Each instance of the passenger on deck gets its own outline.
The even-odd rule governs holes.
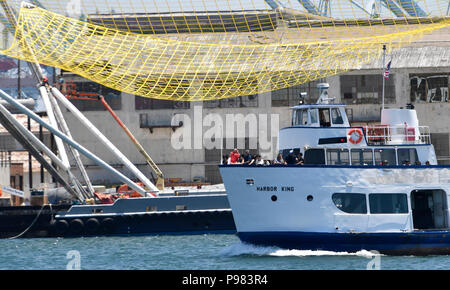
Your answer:
[[[256,157],[255,162],[256,165],[265,165],[265,163],[261,156],[261,155],[258,154]]]
[[[224,155],[223,154],[221,163],[222,165],[226,164],[230,164],[230,160],[229,155]]]
[[[430,162],[428,161],[427,160],[425,164],[427,165],[430,165]]]
[[[298,160],[297,164],[299,165],[303,165],[304,163],[303,154],[301,153],[299,153],[297,157],[297,162]]]
[[[279,153],[273,163],[276,164],[284,164],[286,163],[281,153]]]
[[[244,164],[249,164],[252,160],[253,159],[251,153],[250,155],[250,151],[248,149],[247,151],[246,149],[245,154],[242,155],[244,162]]]
[[[232,164],[236,164],[238,161],[240,157],[240,154],[237,148],[236,147],[230,155],[230,163]]]
[[[415,160],[415,165],[417,166],[421,165],[421,162],[417,160],[416,162]]]
[[[294,152],[293,150],[290,150],[289,154],[286,158],[285,160],[287,165],[293,164],[297,164],[298,162],[297,158],[295,157]]]

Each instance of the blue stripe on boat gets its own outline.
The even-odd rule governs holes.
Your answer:
[[[257,245],[268,246],[274,246],[286,249],[313,250],[320,250],[340,252],[356,252],[362,250],[374,250],[388,254],[424,255],[431,254],[445,254],[450,253],[450,230],[420,231],[396,233],[325,233],[303,232],[239,232],[238,236],[244,242]]]

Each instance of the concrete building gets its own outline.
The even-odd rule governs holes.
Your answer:
[[[283,127],[289,126],[291,121],[289,107],[298,103],[300,94],[307,92],[306,102],[315,102],[319,95],[316,85],[321,82],[328,82],[330,86],[329,95],[336,97],[336,103],[344,103],[348,105],[347,111],[353,125],[375,123],[380,121],[382,81],[382,60],[353,69],[346,73],[314,81],[310,83],[261,94],[232,99],[187,103],[148,99],[115,91],[66,72],[61,73],[66,85],[70,84],[75,86],[78,92],[98,93],[106,96],[108,102],[162,170],[166,178],[177,178],[187,181],[200,180],[213,183],[221,182],[217,165],[221,160],[221,156],[229,153],[235,147],[261,153],[264,159],[275,159],[278,130]],[[448,98],[450,77],[450,29],[446,28],[422,38],[388,56],[387,61],[392,60],[391,73],[386,83],[386,107],[395,108],[404,107],[411,102],[416,108],[421,125],[430,127],[432,142],[435,147],[439,162],[444,165],[450,163],[449,143],[450,119]],[[151,176],[151,171],[140,154],[123,131],[98,101],[73,100],[74,104],[134,163],[147,175]],[[124,172],[128,176],[134,178],[97,140],[68,111],[64,109],[66,119],[75,139],[110,164]],[[89,160],[82,158],[93,183],[110,185],[118,183],[109,174]]]

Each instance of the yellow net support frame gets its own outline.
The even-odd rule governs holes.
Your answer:
[[[425,34],[450,25],[449,10],[450,0],[277,0],[218,0],[214,1],[200,0],[109,0],[31,1],[31,5],[25,5],[13,0],[0,0],[3,10],[0,15],[4,29],[14,35],[12,44],[1,53],[15,58],[60,68],[111,88],[134,95],[165,100],[194,101],[210,100],[256,94],[297,85],[357,68],[380,57],[383,45],[387,46],[388,52],[408,44]]]

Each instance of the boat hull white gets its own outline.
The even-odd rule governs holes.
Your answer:
[[[319,166],[315,165],[295,166],[266,166],[222,165],[220,169],[232,210],[238,234],[242,241],[260,245],[277,246],[284,248],[298,249],[341,251],[352,252],[364,249],[402,254],[450,253],[450,231],[447,231],[449,223],[448,196],[450,192],[450,167],[440,166]],[[431,230],[417,230],[414,226],[411,194],[417,191],[442,191],[442,203],[445,207],[439,217],[439,228]],[[407,198],[407,208],[405,212],[379,213],[371,213],[369,199],[369,194],[393,194],[405,194]],[[338,208],[331,197],[337,193],[359,193],[367,196],[367,213],[346,213]]]

